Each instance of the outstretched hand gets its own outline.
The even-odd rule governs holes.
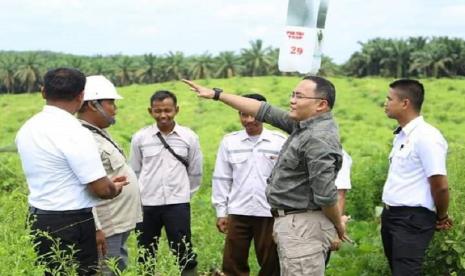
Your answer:
[[[189,86],[192,91],[196,92],[198,96],[203,98],[212,99],[215,93],[212,89],[201,86],[189,80],[183,79],[182,78],[182,82],[183,82]]]

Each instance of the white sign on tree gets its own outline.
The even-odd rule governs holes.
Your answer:
[[[329,0],[289,0],[286,26],[283,35],[283,41],[279,55],[279,70],[283,72],[294,72],[316,74],[320,68],[325,24],[328,5]]]

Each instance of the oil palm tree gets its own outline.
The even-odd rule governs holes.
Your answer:
[[[208,53],[201,54],[203,55],[193,57],[190,64],[190,78],[193,79],[203,79],[211,77],[213,68],[214,65],[212,56]]]
[[[14,90],[16,82],[15,73],[17,69],[17,62],[18,58],[15,56],[4,56],[0,61],[0,79],[2,83],[5,88],[7,93],[12,93]]]
[[[228,78],[233,77],[239,74],[241,69],[240,60],[238,56],[232,51],[227,51],[223,52],[220,52],[218,56],[215,58],[216,62],[216,71],[214,75],[217,77],[224,78]]]
[[[245,75],[252,76],[266,75],[269,67],[271,63],[269,56],[267,56],[267,52],[271,49],[268,47],[264,48],[262,39],[259,39],[254,41],[250,41],[250,49],[241,49],[241,59],[243,64],[245,68]]]
[[[28,92],[31,92],[35,90],[38,90],[41,79],[40,67],[41,65],[39,61],[37,53],[30,53],[23,58],[20,62],[19,70],[15,74],[15,78],[17,78],[22,89]]]

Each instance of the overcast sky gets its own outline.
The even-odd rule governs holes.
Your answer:
[[[287,0],[96,0],[0,0],[0,50],[48,50],[76,54],[94,55],[99,54],[142,54],[146,53],[163,54],[173,51],[181,51],[187,54],[200,54],[208,51],[213,54],[227,50],[237,51],[249,45],[249,41],[261,38],[268,45],[279,47],[287,9]],[[465,38],[465,0],[330,0],[328,15],[326,23],[326,40],[323,52],[339,63],[346,61],[352,53],[360,48],[357,42],[377,37],[390,38],[399,38],[413,36],[447,36]]]

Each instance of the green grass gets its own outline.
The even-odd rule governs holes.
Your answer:
[[[381,191],[387,172],[387,158],[396,122],[386,118],[382,107],[390,80],[378,78],[355,79],[351,78],[331,78],[337,89],[337,98],[334,113],[340,128],[343,145],[353,158],[353,188],[348,195],[347,209],[354,219],[349,226],[349,233],[357,245],[345,245],[341,251],[332,255],[332,260],[326,275],[383,275],[387,268],[382,252],[377,219],[374,214],[375,207],[380,205]],[[190,127],[199,135],[204,158],[204,176],[201,188],[192,201],[192,224],[193,242],[198,255],[199,271],[205,272],[221,267],[222,252],[224,236],[217,231],[215,225],[215,214],[210,202],[211,188],[211,177],[218,145],[223,135],[240,127],[237,112],[217,102],[200,99],[179,81],[152,85],[135,85],[118,89],[125,98],[117,103],[119,107],[116,125],[109,129],[116,140],[128,151],[132,134],[142,127],[153,122],[147,111],[151,94],[158,89],[172,90],[177,94],[180,110],[177,120],[180,124]],[[465,229],[461,207],[465,206],[465,194],[463,166],[465,155],[463,141],[465,134],[465,80],[423,80],[426,88],[426,98],[423,111],[426,120],[442,131],[449,144],[449,157],[448,170],[451,189],[451,214],[456,220],[456,233],[437,236],[441,239],[456,239],[459,232],[463,233]],[[0,259],[0,275],[40,275],[41,270],[34,265],[34,251],[25,227],[27,199],[27,188],[18,157],[15,153],[0,153]],[[269,102],[288,109],[289,95],[300,79],[293,77],[261,77],[257,78],[238,78],[219,80],[203,80],[198,83],[211,87],[222,87],[225,91],[241,94],[252,92],[261,92],[267,97]],[[44,102],[39,93],[9,96],[5,95],[0,96],[0,148],[13,144],[16,131],[27,118],[41,110]],[[160,257],[157,268],[162,275],[173,275],[173,260],[167,252],[166,240],[162,240]],[[134,259],[136,254],[135,239],[131,237],[130,244],[131,263],[127,275],[138,275]],[[252,275],[256,275],[258,270],[254,255],[251,254]],[[460,257],[451,257],[455,261],[460,261]]]

